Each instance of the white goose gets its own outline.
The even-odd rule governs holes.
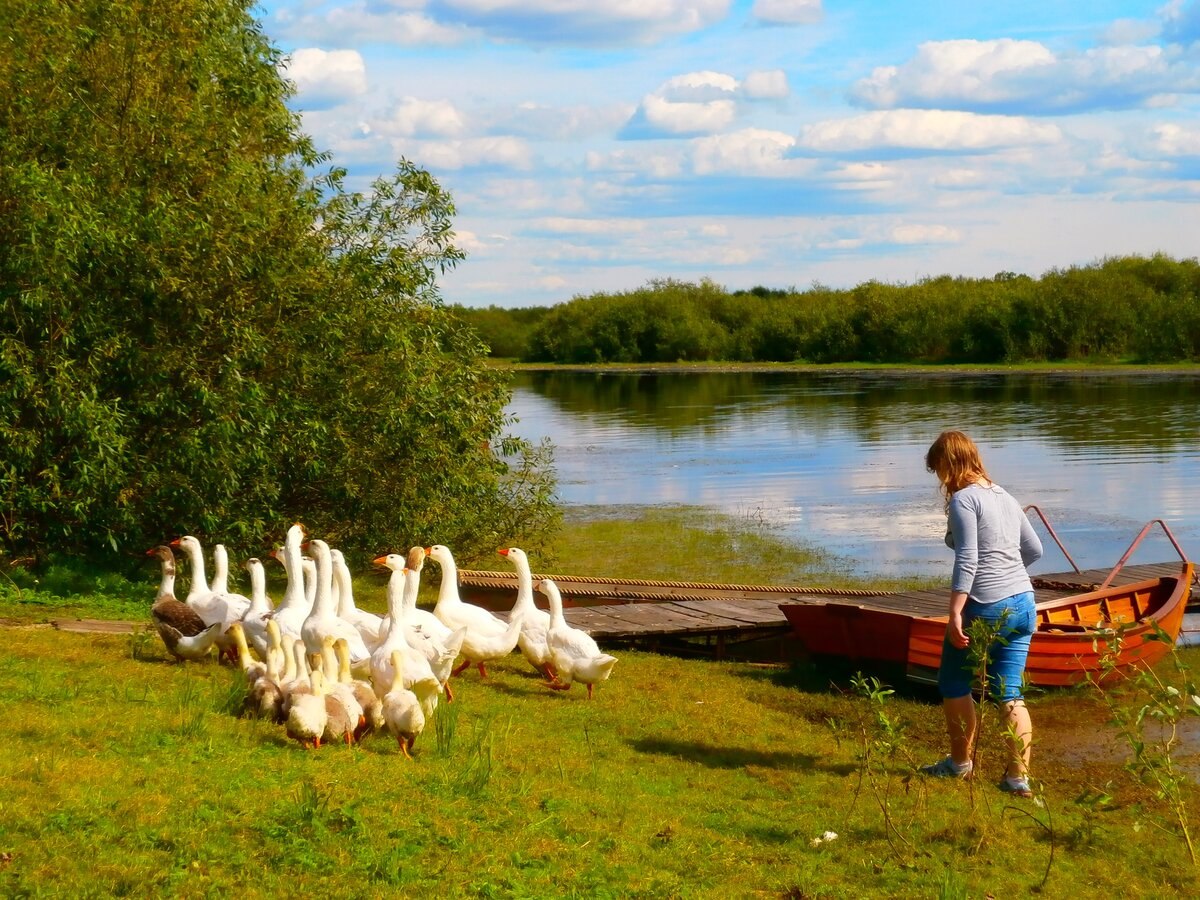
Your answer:
[[[358,608],[355,603],[353,592],[352,575],[341,551],[332,548],[331,553],[334,569],[334,582],[338,590],[338,616],[356,627],[368,648],[373,650],[382,640],[383,617]]]
[[[517,644],[521,631],[522,619],[515,613],[507,623],[484,608],[463,602],[459,595],[457,584],[457,568],[450,550],[443,545],[435,545],[426,549],[427,555],[442,567],[442,578],[434,614],[444,624],[451,629],[468,628],[460,651],[465,660],[451,673],[457,675],[472,664],[476,665],[482,677],[486,677],[486,662],[502,658],[510,654]]]
[[[268,623],[272,621],[271,614],[274,607],[266,592],[265,572],[261,560],[251,557],[245,564],[251,583],[251,603],[243,617],[242,622],[246,637],[261,660],[267,661],[270,644],[268,632]]]
[[[395,553],[374,560],[375,564],[385,566],[392,572],[387,589],[389,613],[385,620],[384,630],[385,636],[391,635],[393,629],[400,629],[408,646],[427,660],[431,671],[445,693],[448,703],[454,699],[449,682],[454,662],[460,651],[467,632],[465,626],[452,631],[433,615],[417,608],[416,602],[419,591],[420,571],[404,566],[404,558]],[[419,548],[422,561],[424,556],[423,548]],[[414,559],[411,551],[408,559]]]
[[[387,730],[396,738],[401,751],[407,759],[411,759],[411,750],[418,735],[423,731],[425,724],[425,717],[420,703],[414,693],[403,686],[403,650],[397,649],[392,653],[393,683],[382,699],[382,712]]]
[[[278,623],[282,635],[300,640],[302,625],[310,613],[312,604],[306,594],[306,583],[304,578],[301,545],[304,538],[304,531],[302,525],[294,524],[288,531],[283,547],[276,552],[276,557],[284,566],[287,578],[287,582],[284,595],[279,605],[272,614],[272,618]]]
[[[434,674],[427,659],[410,648],[405,632],[403,600],[405,568],[392,569],[387,592],[388,608],[384,641],[372,652],[370,668],[371,682],[377,695],[382,695],[390,689],[396,678],[393,661],[398,651],[403,664],[402,677],[404,687],[416,695],[427,715],[431,715],[436,706],[440,683]]]
[[[306,693],[293,691],[289,708],[286,717],[286,734],[306,747],[319,748],[328,720],[325,699],[325,687],[323,674],[318,667],[309,674],[310,691]]]
[[[335,640],[340,637],[346,639],[350,647],[352,666],[361,670],[369,670],[371,655],[356,627],[338,617],[333,605],[332,586],[332,562],[328,545],[323,540],[313,539],[308,544],[316,565],[316,591],[311,611],[299,630],[306,649],[310,654],[320,654],[324,638],[329,635]]]
[[[381,729],[384,725],[381,701],[368,681],[353,678],[349,649],[345,639],[338,639],[335,645],[338,668],[338,680],[340,684],[349,688],[362,711],[363,717],[354,735],[355,741],[360,741],[368,734]]]
[[[193,579],[186,602],[200,615],[207,625],[218,624],[222,625],[217,641],[222,650],[231,660],[236,658],[237,649],[234,641],[228,634],[229,627],[236,621],[240,621],[250,606],[250,599],[235,593],[215,593],[208,588],[204,570],[203,553],[199,540],[189,534],[172,542],[172,546],[178,546],[187,553],[192,567]]]
[[[339,680],[338,674],[339,668],[335,644],[343,639],[327,635],[322,639],[321,661],[326,687],[326,702],[328,719],[323,739],[330,741],[344,739],[348,745],[354,742],[365,721],[363,709],[350,685]]]
[[[569,626],[563,617],[561,593],[552,579],[543,579],[536,587],[549,599],[551,622],[548,639],[552,660],[560,682],[549,685],[556,690],[568,690],[574,681],[586,684],[589,699],[593,696],[593,685],[608,678],[617,659],[609,654],[602,653],[592,637],[580,629]]]
[[[213,546],[213,576],[210,587],[214,594],[223,594],[228,592],[228,574],[229,568],[227,551],[223,544],[218,543]]]
[[[543,674],[550,683],[557,680],[548,643],[548,636],[551,620],[550,613],[535,606],[532,573],[526,552],[517,547],[500,548],[497,553],[506,557],[516,568],[518,583],[517,597],[512,610],[512,615],[522,615],[521,633],[518,643],[522,653],[534,668]]]

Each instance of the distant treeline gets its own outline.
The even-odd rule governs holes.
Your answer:
[[[710,281],[655,280],[636,290],[579,297],[555,306],[510,309],[454,307],[452,311],[472,325],[490,346],[492,356],[532,362],[576,363],[710,361],[761,361],[921,363],[1005,363],[1072,360],[1162,362],[1200,360],[1200,261],[1159,256],[1112,258],[1087,266],[1051,270],[1037,279],[1004,271],[989,279],[940,276],[905,285],[869,281],[849,290],[816,285],[804,291],[762,288],[730,292]]]

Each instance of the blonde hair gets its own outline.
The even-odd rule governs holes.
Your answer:
[[[991,481],[982,463],[978,448],[972,439],[961,431],[946,431],[939,435],[926,452],[925,461],[927,469],[938,477],[947,507],[953,494],[976,481]]]

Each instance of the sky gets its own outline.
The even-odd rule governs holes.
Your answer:
[[[472,306],[548,306],[582,295],[635,290],[653,279],[710,280],[728,289],[850,287],[872,279],[905,284],[940,275],[989,277],[1001,271],[1033,275],[1129,253],[1196,257],[1200,218],[1200,0],[1037,0],[982,4],[948,0],[326,0],[263,0],[256,11],[268,36],[285,54],[303,130],[350,172],[350,187],[367,191],[373,178],[391,174],[401,156],[430,171],[454,198],[456,243],[468,257],[439,281],[444,301]]]

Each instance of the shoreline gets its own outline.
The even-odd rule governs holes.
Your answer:
[[[721,374],[734,373],[767,374],[772,373],[842,375],[890,375],[900,377],[954,377],[966,375],[1044,375],[1094,377],[1174,377],[1200,379],[1200,363],[1142,364],[1116,363],[1025,363],[1009,365],[967,364],[940,365],[912,363],[898,364],[885,363],[831,364],[743,362],[610,363],[572,364],[515,362],[504,360],[490,360],[488,365],[513,372],[563,372],[585,374]]]

